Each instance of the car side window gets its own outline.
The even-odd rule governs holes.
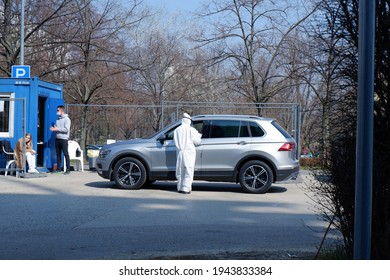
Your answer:
[[[263,129],[256,123],[254,122],[250,122],[249,125],[252,137],[261,137],[265,135],[265,133]]]
[[[192,125],[198,132],[202,134],[202,138],[205,138],[203,137],[204,131],[205,126],[203,121],[193,121]]]
[[[204,126],[203,121],[194,121],[192,125],[198,132],[202,133],[203,129]],[[166,140],[173,140],[174,136],[174,132],[176,128],[180,126],[181,125],[178,125],[165,133]]]
[[[244,121],[241,122],[239,137],[250,137],[249,131],[248,128],[248,122]]]
[[[165,133],[166,140],[173,140],[174,134],[175,129],[178,127],[179,126],[172,128],[172,129]]]
[[[199,130],[198,128],[199,133],[203,134],[202,135],[202,139],[209,138],[210,138],[210,131],[211,125],[211,121],[207,120],[201,122],[202,124],[202,126]],[[195,127],[195,122],[194,125]]]
[[[240,126],[240,121],[224,120],[211,120],[208,126],[209,126],[208,138],[220,138],[237,137],[239,136]],[[206,124],[205,127],[207,126]]]

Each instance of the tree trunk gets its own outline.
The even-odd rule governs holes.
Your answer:
[[[87,142],[88,128],[89,127],[88,122],[88,117],[89,107],[86,105],[82,107],[81,125],[80,138],[80,143],[81,149],[85,151],[86,146]]]

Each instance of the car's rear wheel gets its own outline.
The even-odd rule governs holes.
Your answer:
[[[113,172],[113,178],[117,186],[121,188],[128,189],[138,189],[142,187],[145,183],[147,178],[146,170],[143,164],[138,160],[134,158],[128,157],[120,160],[115,164]]]
[[[239,181],[242,188],[246,191],[252,193],[257,193],[262,194],[267,192],[271,186],[273,179],[273,174],[271,169],[266,163],[257,160],[253,160],[248,162],[244,164],[240,170],[239,175]]]

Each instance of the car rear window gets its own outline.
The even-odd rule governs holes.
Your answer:
[[[263,130],[257,123],[251,122],[249,124],[252,137],[260,137],[264,136],[265,132]]]
[[[281,127],[276,121],[272,121],[272,125],[285,137],[287,138],[291,138],[292,136]]]

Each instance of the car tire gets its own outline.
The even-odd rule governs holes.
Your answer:
[[[267,192],[271,186],[273,179],[273,174],[271,168],[265,163],[262,161],[254,160],[246,163],[241,167],[239,174],[239,181],[241,186],[246,192],[253,193],[263,194]]]
[[[113,171],[113,178],[117,186],[121,188],[128,189],[133,189],[131,190],[140,189],[144,185],[147,179],[146,169],[142,163],[138,160],[130,157],[126,157],[118,161],[115,165]]]

